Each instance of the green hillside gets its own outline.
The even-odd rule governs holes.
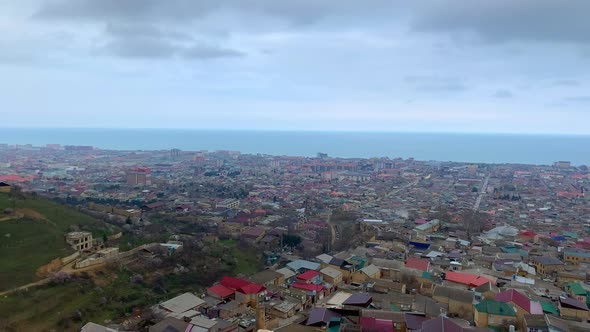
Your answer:
[[[0,291],[29,283],[38,279],[35,275],[36,270],[41,266],[47,264],[53,259],[70,255],[74,251],[66,244],[64,236],[70,229],[72,225],[76,225],[82,230],[88,230],[99,236],[113,227],[102,223],[69,207],[38,197],[24,196],[19,199],[13,200],[8,194],[0,193],[0,218],[8,216],[4,213],[6,208],[15,209],[23,218],[5,221],[0,221]]]

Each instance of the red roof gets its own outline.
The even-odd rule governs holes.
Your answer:
[[[417,258],[411,257],[413,258],[408,258],[405,264],[405,267],[409,268],[416,269],[423,271],[428,271],[430,263],[430,261],[426,259]]]
[[[218,284],[208,288],[208,292],[211,293],[218,295],[221,298],[225,298],[231,296],[234,292],[234,291],[226,287],[221,284]]]
[[[323,286],[321,285],[310,284],[298,283],[294,283],[292,286],[292,287],[309,291],[314,291],[318,292],[323,290]]]
[[[495,300],[503,302],[511,302],[517,305],[526,311],[530,314],[537,314],[541,315],[543,312],[541,305],[537,302],[532,302],[529,298],[517,291],[513,289],[509,289],[495,295]]]
[[[533,237],[537,235],[535,232],[529,230],[529,231],[522,232],[520,235],[522,236]]]
[[[248,281],[241,279],[228,276],[224,276],[220,282],[220,284],[232,290],[236,290],[250,284]]]
[[[307,281],[308,281],[319,275],[320,275],[320,273],[316,271],[312,270],[309,270],[297,276],[296,278],[300,280]]]
[[[252,283],[251,284],[244,286],[238,289],[237,291],[244,294],[257,294],[267,289],[264,286]]]
[[[17,175],[1,175],[0,177],[0,181],[19,182],[23,182],[28,181],[33,179],[35,177],[29,177],[25,178]]]
[[[488,282],[495,284],[495,281],[489,279],[485,277],[472,274],[449,271],[446,273],[445,280],[467,285],[471,287],[477,287],[484,284]]]

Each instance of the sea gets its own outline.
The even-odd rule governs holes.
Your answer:
[[[320,152],[335,157],[357,158],[388,157],[414,158],[418,160],[487,163],[508,163],[549,165],[556,161],[571,161],[573,165],[590,165],[590,135],[535,135],[503,134],[430,133],[370,132],[269,131],[239,130],[163,129],[110,129],[4,128],[0,128],[0,144],[32,144],[39,147],[48,144],[77,145],[88,145],[104,149],[129,150],[159,150],[177,148],[185,151],[216,150],[230,150],[253,154],[263,154],[297,156],[314,156]]]

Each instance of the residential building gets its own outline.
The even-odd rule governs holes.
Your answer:
[[[553,257],[545,256],[537,257],[533,258],[533,263],[535,266],[537,274],[546,275],[550,275],[564,270],[564,263],[558,259]]]
[[[76,232],[71,232],[66,235],[66,242],[74,249],[78,251],[89,250],[93,247],[93,242],[92,233],[81,231]]]
[[[474,320],[477,327],[498,327],[508,323],[516,324],[516,312],[508,303],[492,300],[485,300],[475,305],[475,309]]]

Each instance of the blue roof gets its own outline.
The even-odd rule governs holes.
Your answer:
[[[288,263],[286,266],[295,271],[297,271],[301,269],[314,270],[319,270],[321,266],[319,263],[303,260],[295,260],[295,261]]]

